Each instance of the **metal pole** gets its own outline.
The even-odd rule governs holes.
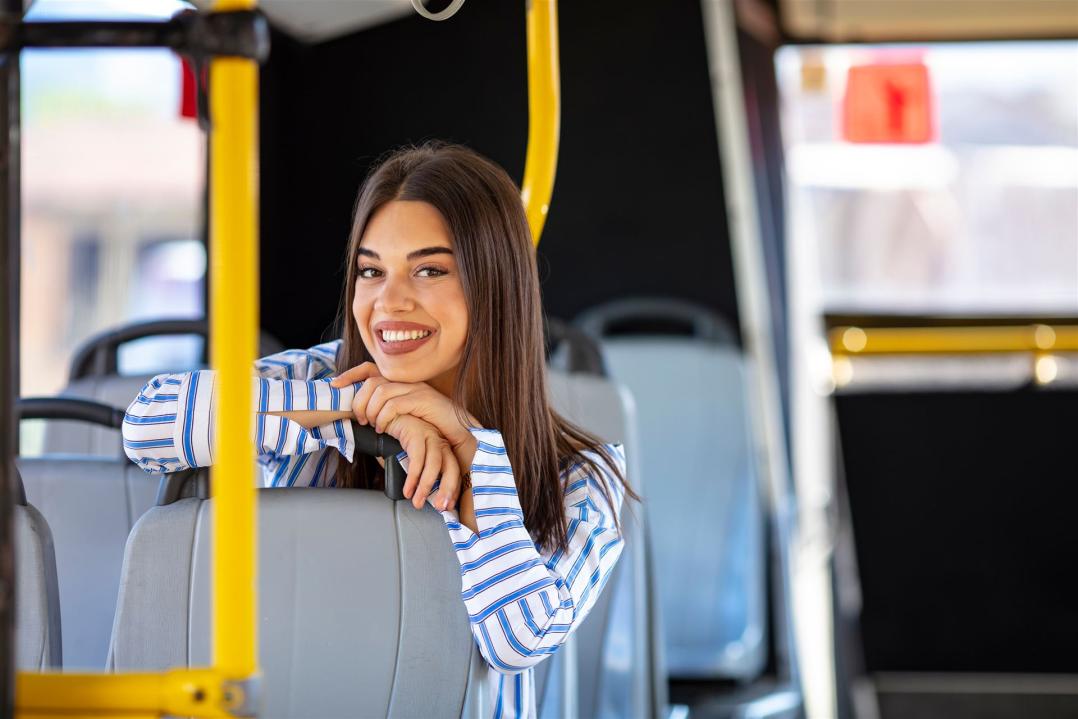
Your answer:
[[[241,683],[257,673],[256,578],[256,513],[255,464],[249,445],[253,427],[250,377],[257,350],[258,312],[258,174],[257,170],[258,66],[252,59],[216,58],[210,64],[211,173],[210,242],[210,331],[211,361],[218,378],[217,454],[211,477],[214,502],[212,595],[213,665],[226,677]],[[253,7],[254,0],[217,0],[215,10],[243,10]]]
[[[15,571],[11,529],[13,489],[15,485],[15,460],[18,450],[18,423],[15,418],[14,406],[19,394],[19,325],[21,232],[20,227],[20,93],[19,51],[15,49],[0,53],[0,189],[0,220],[4,233],[0,248],[0,276],[3,282],[0,303],[0,387],[0,717],[11,717],[13,712],[14,657]],[[22,15],[22,0],[0,0],[0,12],[4,21],[18,21]]]
[[[778,645],[794,645],[788,668],[791,676],[780,679],[804,686],[805,712],[812,719],[835,717],[833,654],[828,640],[831,636],[828,556],[807,554],[804,536],[818,537],[820,512],[814,513],[808,523],[794,524],[797,498],[793,495],[781,401],[778,393],[779,381],[764,259],[760,239],[759,216],[752,166],[737,41],[734,0],[701,0],[725,196],[735,271],[737,296],[745,351],[752,365],[753,422],[754,434],[762,444],[762,475],[771,513],[777,528],[780,581],[776,594],[785,607],[793,601],[794,623],[814,633],[810,651],[801,630],[795,643],[788,628],[779,626]]]

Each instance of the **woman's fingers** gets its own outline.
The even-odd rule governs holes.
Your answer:
[[[385,423],[385,431],[398,439],[408,457],[408,470],[403,489],[404,498],[410,499],[415,509],[421,509],[428,500],[436,510],[443,511],[455,507],[460,494],[463,481],[459,463],[452,447],[433,425],[407,413],[401,413],[392,420]],[[392,410],[390,400],[383,409],[383,413]],[[431,496],[436,482],[439,486],[438,494]]]
[[[426,456],[418,487],[412,498],[412,504],[417,509],[421,509],[441,471],[443,455],[440,448],[445,442],[437,437],[427,436]]]
[[[379,376],[368,378],[357,391],[352,401],[352,407],[353,413],[357,422],[362,425],[369,424],[367,409],[368,404],[372,395],[379,387],[388,381]]]
[[[434,503],[435,508],[442,511],[455,507],[461,484],[459,465],[451,448],[446,445],[442,448],[443,455],[441,481],[439,491],[435,498]]]
[[[365,362],[357,366],[347,370],[331,380],[331,386],[339,388],[357,382],[364,381],[372,377],[380,376],[377,366],[372,362]]]
[[[380,416],[387,404],[399,397],[413,393],[414,386],[403,383],[390,383],[386,382],[379,385],[371,392],[369,400],[366,405],[366,416],[369,423],[377,428],[386,428],[400,413],[409,413],[409,409],[399,409],[386,415],[383,422]]]
[[[411,498],[420,480],[420,477],[425,465],[424,464],[426,456],[426,440],[422,436],[415,440],[411,441],[404,449],[408,456],[409,467],[403,489],[403,494],[405,498]]]

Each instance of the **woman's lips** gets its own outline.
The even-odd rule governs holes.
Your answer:
[[[405,354],[418,348],[434,337],[434,331],[422,325],[410,323],[391,322],[393,323],[379,323],[374,329],[374,334],[380,350],[387,355],[394,355]],[[385,334],[392,336],[396,333],[426,332],[426,335],[415,338],[392,340],[385,340]]]

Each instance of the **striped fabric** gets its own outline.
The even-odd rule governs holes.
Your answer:
[[[494,719],[537,716],[533,666],[555,652],[589,612],[621,553],[623,542],[613,520],[622,503],[622,489],[606,471],[597,477],[579,463],[566,468],[561,477],[564,486],[569,543],[565,552],[538,549],[524,524],[511,463],[499,431],[473,428],[478,447],[470,472],[478,535],[460,523],[456,510],[441,511],[461,567],[462,596],[470,618],[472,633],[489,667],[490,704]],[[130,458],[151,473],[212,464],[213,371],[154,376],[128,408],[123,430],[125,450]],[[266,486],[333,486],[337,456],[352,460],[354,445],[350,422],[337,422],[307,432],[294,423],[275,417],[259,418],[254,437]],[[292,350],[257,361],[254,398],[257,411],[348,408],[358,385],[338,390],[329,387],[339,341],[302,351]],[[608,446],[624,473],[625,457],[621,445]],[[608,487],[614,507],[605,501],[601,488]]]
[[[191,467],[207,466],[213,463],[213,442],[211,417],[215,416],[214,371],[203,370],[190,373],[159,375],[151,379],[128,408],[123,425],[124,448],[129,458],[150,473],[172,472]],[[339,421],[309,431],[286,419],[270,415],[258,415],[254,438],[265,487],[334,486],[337,455],[352,460],[354,445],[351,423]],[[338,341],[317,346],[305,351],[290,350],[256,361],[257,376],[251,378],[253,409],[260,412],[296,410],[336,410],[349,408],[358,385],[339,389],[329,386],[334,373]],[[338,452],[323,452],[331,447]]]

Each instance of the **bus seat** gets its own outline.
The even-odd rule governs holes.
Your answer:
[[[668,671],[673,677],[751,680],[761,673],[767,660],[767,559],[763,502],[759,492],[754,442],[750,426],[745,363],[740,349],[731,342],[732,335],[712,313],[677,301],[635,300],[595,308],[577,319],[578,325],[601,341],[603,356],[612,377],[629,387],[637,404],[640,426],[639,463],[651,489],[647,499],[648,519],[656,529],[652,535]],[[650,331],[658,324],[668,321],[689,327],[690,336],[643,334],[607,335],[614,329],[631,328],[633,319]],[[694,577],[692,591],[684,591],[685,577]]]
[[[577,698],[577,711],[584,717],[645,717],[661,714],[656,708],[665,705],[665,692],[657,688],[665,685],[665,678],[656,649],[659,637],[648,618],[652,592],[645,561],[648,541],[641,505],[627,504],[622,508],[621,521],[627,544],[605,590],[574,637]],[[645,493],[637,463],[637,442],[635,406],[627,390],[604,377],[584,372],[549,370],[548,381],[553,407],[563,416],[608,441],[623,441],[627,453],[629,482],[640,495]],[[536,669],[540,717],[557,717],[562,706],[559,696],[567,685],[558,675],[565,670],[560,652]],[[570,350],[562,356],[587,355]]]
[[[126,539],[135,520],[154,504],[158,481],[130,462],[96,457],[53,456],[21,458],[17,462],[23,477],[27,497],[48,521],[53,532],[60,607],[63,619],[63,656],[67,668],[102,669],[105,665]]]
[[[54,454],[40,457],[21,457],[17,459],[28,500],[41,511],[53,532],[63,623],[63,656],[67,668],[99,669],[104,668],[116,599],[125,542],[134,521],[154,504],[159,482],[126,459]],[[86,400],[50,397],[19,399],[15,407],[19,419],[65,419],[87,426],[120,427],[124,411]]]
[[[259,639],[263,717],[301,717],[322,716],[459,717],[463,709],[474,645],[460,593],[460,571],[443,522],[433,510],[417,511],[405,502],[392,502],[374,490],[258,489]],[[126,547],[109,660],[113,670],[148,670],[205,665],[210,662],[210,523],[213,501],[191,496],[149,510],[135,525]]]
[[[16,471],[15,499],[12,518],[12,531],[15,555],[16,586],[15,591],[15,665],[18,670],[37,671],[62,667],[62,636],[56,565],[52,536],[48,523],[32,504],[27,503],[20,474]]]
[[[68,420],[47,420],[44,433],[43,452],[48,455],[64,454],[125,459],[120,430],[107,427]],[[127,407],[149,380],[150,376],[127,376],[114,375],[81,378],[70,382],[60,393],[60,397],[92,400],[121,410]]]
[[[189,360],[177,358],[150,374],[124,375],[119,374],[119,348],[129,343],[148,338],[181,335],[207,336],[208,324],[205,320],[171,319],[135,323],[106,331],[89,339],[76,351],[69,373],[68,385],[59,393],[63,397],[84,398],[122,409],[127,407],[154,373],[199,370],[203,365],[189,366]],[[45,426],[44,452],[48,454],[64,453],[125,458],[120,430],[63,420],[49,420]],[[277,340],[264,332],[260,336],[260,356],[267,356],[284,349]]]

